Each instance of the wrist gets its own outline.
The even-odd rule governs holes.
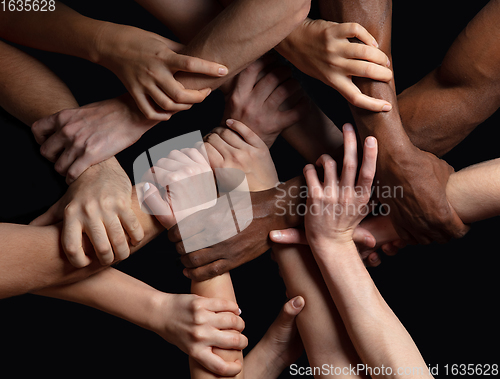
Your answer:
[[[297,40],[302,36],[304,32],[304,28],[312,21],[310,18],[307,18],[295,29],[283,40],[275,47],[276,51],[285,58],[291,61],[290,59],[293,55],[294,50],[297,45]]]

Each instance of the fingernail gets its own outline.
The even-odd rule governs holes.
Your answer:
[[[348,123],[344,125],[344,130],[347,131],[352,131],[354,130],[352,125]]]
[[[385,104],[382,109],[382,111],[385,111],[386,112],[391,110],[392,109],[392,105],[390,104]]]
[[[232,119],[227,119],[226,121],[226,125],[229,126],[233,125],[234,124],[234,120]]]
[[[374,39],[372,43],[374,47],[375,46],[377,49],[379,46],[378,42]]]
[[[366,145],[369,147],[375,147],[376,143],[376,139],[373,137],[367,137],[366,141]]]
[[[228,73],[228,69],[225,67],[220,67],[218,71],[219,73],[219,75],[227,75]]]
[[[391,63],[389,58],[387,61],[387,65],[386,63],[387,67],[390,67]]]
[[[150,184],[147,182],[146,182],[143,187],[143,192],[146,193],[150,188]]]
[[[282,236],[282,235],[281,231],[271,231],[270,234],[271,238],[273,238],[275,240],[281,240]]]
[[[207,92],[206,96],[207,98],[210,94],[212,90],[210,89],[212,88],[208,88],[204,90],[208,91]]]
[[[237,310],[239,311],[238,315],[241,315],[242,312],[240,308]]]
[[[371,256],[370,259],[371,262],[374,263],[378,261],[379,261],[379,256],[377,255],[373,256]]]
[[[296,297],[298,298],[295,298],[292,302],[293,307],[297,309],[301,308],[303,304],[303,299],[300,297]]]

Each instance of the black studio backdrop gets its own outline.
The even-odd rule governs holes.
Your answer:
[[[397,256],[385,258],[379,267],[369,270],[383,296],[412,336],[428,364],[440,367],[440,375],[444,378],[444,364],[498,364],[499,349],[495,343],[499,336],[498,317],[494,316],[498,305],[498,233],[499,217],[474,224],[468,236],[445,245],[415,246],[405,248]],[[105,376],[185,378],[189,376],[187,356],[155,334],[99,311],[76,304],[29,295],[0,300],[0,338],[2,377],[33,377],[41,374],[57,378],[86,375]],[[398,93],[410,86],[439,64],[454,39],[487,1],[461,2],[443,1],[395,2],[393,20],[393,56]],[[63,180],[39,153],[37,144],[26,126],[0,110],[0,120],[3,136],[0,140],[1,180],[0,222],[26,223],[43,212],[63,194],[66,187]],[[237,296],[246,324],[245,334],[249,337],[249,350],[258,342],[286,300],[284,287],[275,264],[267,254],[233,271],[232,275]],[[117,96],[124,92],[124,87],[112,73],[101,67],[77,58],[22,48],[46,64],[66,82],[81,105]],[[189,282],[184,276],[174,248],[165,234],[116,267],[164,292],[182,293],[189,292]],[[135,145],[119,154],[118,158],[130,176],[135,158],[147,148],[165,140],[195,130],[201,130],[203,135],[220,122],[224,100],[220,93],[214,92],[205,102],[156,126]],[[67,5],[90,17],[136,26],[173,38],[169,31],[133,1],[66,1]],[[498,111],[444,158],[457,170],[481,161],[498,157],[499,117]],[[337,93],[313,79],[302,77],[305,88],[328,115],[340,126],[351,118],[345,102]],[[282,182],[300,174],[305,162],[280,138],[271,150]],[[297,364],[302,367],[309,366],[304,354]],[[280,377],[293,377],[288,369]]]

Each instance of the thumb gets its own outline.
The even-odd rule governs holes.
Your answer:
[[[280,315],[281,321],[284,327],[287,324],[292,325],[294,321],[296,316],[301,312],[305,305],[305,301],[303,297],[297,296],[288,301],[283,307],[283,309]]]
[[[301,230],[293,228],[288,229],[271,231],[269,235],[271,240],[276,243],[287,244],[298,244],[307,245],[308,243],[304,230]]]
[[[31,221],[29,225],[36,226],[44,226],[56,224],[57,222],[62,221],[63,217],[60,205],[60,200],[53,205],[44,213]]]
[[[371,232],[364,228],[360,226],[357,226],[354,231],[353,236],[353,240],[358,246],[359,247],[357,248],[362,247],[366,249],[371,249],[375,247],[377,242],[375,238]]]

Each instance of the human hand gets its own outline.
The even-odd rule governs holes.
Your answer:
[[[226,103],[223,120],[232,119],[238,120],[247,125],[265,142],[269,149],[279,134],[285,129],[299,121],[307,112],[309,108],[309,100],[296,80],[291,77],[291,70],[285,66],[278,66],[270,71],[271,63],[269,56],[265,56],[252,64],[237,76],[232,91],[225,96]],[[284,107],[284,103],[291,100],[295,100],[292,107]]]
[[[449,176],[454,170],[446,162],[427,152],[420,150],[412,145],[409,149],[398,155],[397,158],[380,155],[380,164],[377,174],[377,178],[381,185],[392,190],[390,196],[383,196],[379,198],[380,202],[386,205],[393,225],[401,240],[410,244],[428,244],[434,241],[445,243],[451,238],[459,238],[466,234],[469,228],[464,224],[448,201],[446,195],[446,187]]]
[[[354,23],[337,23],[318,19],[314,20],[306,19],[303,24],[293,31],[279,46],[279,51],[283,51],[285,57],[304,73],[321,81],[335,89],[354,106],[377,112],[391,110],[392,106],[389,102],[364,95],[352,81],[352,76],[369,78],[374,80],[387,82],[392,79],[392,71],[388,68],[390,64],[389,58],[379,49],[376,40],[361,25]],[[363,44],[349,42],[349,38],[358,38]]]
[[[97,63],[109,69],[120,79],[132,96],[143,114],[150,120],[165,121],[177,112],[189,109],[193,104],[202,102],[211,92],[210,88],[199,90],[188,90],[173,76],[179,71],[219,77],[227,76],[228,70],[225,66],[194,57],[177,54],[174,50],[179,45],[172,41],[150,32],[135,27],[106,23],[100,32],[98,44],[99,48]]]
[[[132,208],[132,187],[128,177],[114,157],[90,168],[70,185],[64,196],[51,207],[48,211],[31,222],[30,225],[51,225],[63,219],[61,242],[64,251],[70,263],[74,266],[79,268],[84,267],[91,263],[91,258],[86,255],[83,248],[83,232],[87,235],[93,246],[96,254],[102,265],[108,265],[117,260],[126,259],[130,253],[128,238],[133,246],[139,244],[144,237],[144,231]]]
[[[245,377],[248,379],[273,378],[277,378],[285,368],[291,365],[302,355],[304,348],[295,322],[297,315],[301,312],[305,305],[304,299],[300,296],[296,296],[285,304],[276,319],[259,342],[245,358]]]
[[[357,158],[357,141],[353,126],[347,123],[344,127],[344,159],[342,173],[338,182],[336,163],[329,155],[322,155],[318,160],[317,165],[321,165],[324,170],[324,183],[320,182],[314,166],[308,164],[303,170],[308,187],[307,210],[304,222],[307,239],[314,253],[322,254],[331,250],[331,244],[353,244],[353,234],[356,227],[369,212],[367,205],[371,194],[371,187],[376,168],[377,150],[377,140],[373,137],[368,137],[365,141],[363,153],[363,160],[356,186],[355,182],[358,163]]]
[[[195,148],[189,148],[171,151],[167,157],[159,159],[153,168],[149,170],[143,177],[144,185],[142,189],[143,197],[138,199],[140,203],[144,202],[162,225],[168,229],[186,217],[201,210],[215,205],[217,194],[212,170],[208,162],[204,147],[200,146],[201,151]],[[162,197],[155,185],[165,190]]]
[[[40,151],[42,155],[50,161],[55,163],[55,170],[66,178],[67,183],[70,184],[80,176],[88,167],[101,162],[115,155],[136,142],[148,130],[157,123],[146,119],[137,107],[131,96],[127,94],[117,98],[89,104],[75,109],[64,110],[35,122],[31,128],[36,140],[41,146]]]
[[[165,294],[160,301],[159,312],[153,313],[152,330],[154,331],[167,341],[175,345],[210,371],[218,375],[227,376],[234,376],[242,370],[242,365],[234,362],[226,362],[212,351],[212,347],[227,349],[243,350],[248,344],[247,338],[241,334],[245,325],[243,319],[239,317],[240,311],[237,304],[231,301],[213,298],[206,298],[191,294]]]
[[[275,186],[279,181],[275,167],[267,146],[257,134],[244,124],[239,121],[228,119],[225,124],[230,128],[222,127],[216,127],[205,139],[205,145],[209,160],[213,168],[220,168],[225,169],[229,168],[241,170],[245,175],[248,183],[248,188],[252,191],[259,191],[266,190]],[[230,182],[232,178],[224,178],[224,182]],[[227,172],[231,175],[231,170]]]

